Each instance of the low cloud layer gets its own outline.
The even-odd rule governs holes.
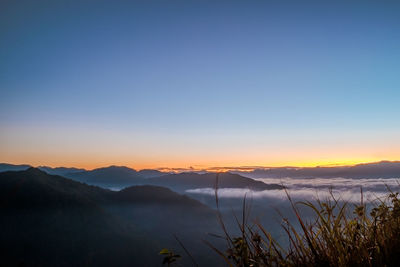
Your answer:
[[[399,179],[350,179],[340,178],[328,179],[324,178],[302,179],[287,178],[281,179],[268,179],[259,179],[266,183],[278,183],[287,187],[288,192],[293,199],[298,200],[309,200],[330,198],[331,191],[337,199],[353,202],[359,202],[361,198],[360,189],[362,186],[364,200],[368,201],[372,201],[378,198],[383,198],[387,195],[388,187],[394,191],[398,190],[399,186]],[[249,189],[227,188],[220,188],[217,195],[221,198],[243,198],[244,196],[252,198],[270,198],[278,200],[287,200],[287,196],[285,190],[276,190],[254,191]],[[215,194],[214,188],[198,188],[196,189],[187,190],[187,193],[213,195]]]

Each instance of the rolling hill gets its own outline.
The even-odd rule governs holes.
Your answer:
[[[166,175],[161,177],[147,179],[146,183],[151,185],[155,185],[167,187],[179,192],[183,192],[189,189],[204,188],[214,188],[216,184],[217,173],[207,173],[201,174],[195,173],[189,172],[191,173],[183,173]],[[247,178],[237,174],[227,173],[220,173],[218,180],[218,188],[247,188],[258,191],[263,190],[280,189],[284,188],[280,185],[276,184],[266,184],[260,181],[257,181],[250,178]]]
[[[102,187],[111,188],[121,188],[136,185],[146,184],[145,180],[152,177],[159,177],[167,174],[156,170],[145,170],[137,171],[133,169],[127,167],[121,166],[110,166],[108,167],[100,168],[88,171],[87,170],[76,172],[65,173],[64,176],[74,180],[86,183],[92,185],[97,185]]]
[[[159,266],[161,259],[157,255],[160,248],[176,246],[171,234],[187,228],[191,236],[200,238],[207,227],[215,226],[215,213],[206,206],[185,196],[180,195],[166,188],[151,186],[132,187],[116,192],[88,185],[55,175],[50,175],[36,168],[30,168],[25,171],[10,171],[0,173],[0,206],[1,216],[0,225],[2,232],[0,239],[0,251],[2,251],[2,263],[6,266],[85,266],[89,265],[100,266]],[[185,238],[185,231],[181,231],[183,238]],[[188,243],[192,248],[198,245]]]

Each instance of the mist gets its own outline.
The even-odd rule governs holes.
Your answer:
[[[333,195],[336,199],[351,202],[360,202],[362,191],[364,201],[374,201],[378,199],[383,199],[387,194],[388,190],[394,190],[398,188],[399,184],[399,179],[395,178],[387,179],[361,179],[339,178],[312,178],[308,179],[288,178],[277,179],[271,178],[263,178],[257,179],[269,184],[274,183],[278,180],[280,184],[286,187],[286,190],[279,189],[258,191],[244,188],[218,188],[218,198],[236,198],[243,199],[243,197],[257,199],[271,199],[281,201],[288,201],[287,193],[293,199],[299,201],[309,200],[310,201],[319,199],[323,200]],[[187,193],[214,196],[215,192],[215,188],[198,188],[194,189],[186,190]]]

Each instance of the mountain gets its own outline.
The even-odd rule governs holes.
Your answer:
[[[199,202],[165,188],[154,186],[143,186],[133,187],[117,192],[88,185],[55,175],[50,175],[36,168],[30,168],[25,171],[10,171],[0,173],[0,225],[2,232],[0,239],[1,263],[5,266],[122,266],[160,266],[161,258],[157,256],[162,247],[176,248],[172,233],[181,232],[183,240],[193,249],[200,245],[188,238],[193,237],[197,240],[202,240],[205,232],[216,226],[214,211]]]
[[[286,177],[299,178],[315,178],[320,177],[332,178],[336,177],[349,178],[400,178],[400,161],[380,161],[382,162],[360,164],[352,166],[321,167],[307,167],[303,168],[293,167],[263,168],[256,169],[250,172],[244,172],[236,171],[235,173],[248,177],[255,178],[282,178]]]
[[[111,193],[111,191],[77,182],[58,176],[50,175],[36,168],[31,167],[25,171],[20,171],[14,172],[12,171],[0,173],[0,206],[4,205],[9,208],[24,207],[33,207],[40,206],[41,208],[61,205],[76,206],[90,206],[102,198]]]
[[[95,170],[87,170],[79,168],[58,167],[54,168],[46,166],[40,166],[37,168],[49,174],[62,176],[92,185],[96,185],[108,188],[122,188],[139,184],[144,184],[143,179],[158,177],[169,174],[171,173],[150,169],[144,169],[139,171],[123,166],[112,166],[94,169]],[[0,163],[0,172],[9,171],[18,171],[25,170],[31,167],[30,165],[17,165],[2,163]]]
[[[105,184],[115,185],[126,184],[135,184],[141,181],[142,177],[139,176],[137,171],[133,169],[127,167],[117,166],[111,166],[109,167],[100,168],[88,171],[86,170],[78,172],[68,173],[65,176],[72,179],[90,184],[100,185]]]
[[[37,168],[49,174],[55,175],[66,176],[64,175],[80,172],[85,171],[85,169],[79,168],[58,167],[54,168],[46,166],[40,166]]]
[[[41,166],[37,168],[48,173],[49,174],[60,175],[62,176],[66,174],[71,173],[85,171],[84,169],[74,168],[60,167],[54,168],[46,166]],[[0,163],[0,172],[9,171],[20,171],[25,170],[31,167],[33,166],[31,166],[26,164],[18,165],[4,163]]]
[[[232,171],[230,172],[236,174],[250,178],[282,178],[286,177],[301,178],[326,177],[327,178],[337,177],[350,178],[395,178],[400,177],[400,161],[380,161],[382,162],[360,164],[352,166],[316,167],[285,167],[257,168],[252,171]],[[163,172],[156,170],[148,169],[137,171],[127,167],[123,167],[113,166],[95,169],[89,171],[84,169],[60,167],[53,168],[41,165],[40,169],[50,174],[59,175],[94,185],[124,187],[131,185],[142,184],[148,184],[142,179],[155,178],[163,176],[173,175],[173,173]],[[26,170],[31,165],[16,165],[4,163],[0,163],[0,172]],[[210,174],[204,170],[203,172],[195,172],[198,174]]]
[[[107,188],[118,188],[118,189],[134,185],[146,184],[145,179],[152,177],[159,177],[165,175],[165,173],[155,170],[145,170],[137,171],[133,169],[127,167],[121,166],[110,166],[108,167],[100,168],[88,171],[87,170],[75,172],[65,173],[64,176],[74,180],[86,183],[91,185],[95,185]]]
[[[148,169],[145,169],[138,171],[138,175],[143,178],[149,178],[160,177],[166,175],[171,174],[172,173],[157,171],[159,170]]]
[[[0,239],[0,248],[2,252],[2,265],[9,266],[21,265],[26,266],[81,266],[86,265],[107,266],[115,264],[121,266],[143,256],[151,259],[152,242],[141,233],[133,228],[128,230],[127,225],[101,207],[100,203],[104,202],[113,192],[99,188],[79,183],[57,176],[50,175],[38,169],[32,168],[25,171],[0,173],[0,208],[2,216],[0,224],[2,231]]]
[[[30,165],[25,165],[27,164],[21,165],[17,165],[4,163],[0,163],[0,172],[9,171],[18,171],[25,170],[31,167]]]
[[[116,200],[120,203],[136,203],[157,204],[161,203],[166,205],[170,205],[174,206],[177,205],[191,208],[200,209],[206,208],[206,206],[195,200],[188,197],[184,195],[180,195],[165,187],[146,185],[136,186],[129,187],[115,193],[113,199]]]
[[[145,183],[152,185],[164,186],[172,189],[179,192],[185,191],[189,189],[204,188],[215,188],[217,173],[210,173],[200,174],[191,172],[189,173],[183,173],[166,175],[161,177],[147,179]],[[266,184],[260,181],[257,181],[250,178],[247,178],[237,174],[227,173],[220,173],[218,180],[218,188],[248,188],[254,190],[282,189],[283,187],[277,184]]]

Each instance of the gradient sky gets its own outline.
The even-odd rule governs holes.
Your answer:
[[[163,167],[258,166],[348,164],[359,162],[400,159],[400,5],[393,1],[331,1],[308,2],[304,1],[30,1],[10,1],[0,1],[0,162],[25,163],[36,165],[94,167],[113,164],[138,168]]]

